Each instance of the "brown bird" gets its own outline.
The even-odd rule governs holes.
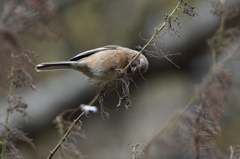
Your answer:
[[[48,62],[36,65],[36,69],[38,72],[43,71],[61,70],[66,69],[73,69],[81,72],[88,77],[88,81],[93,84],[97,85],[108,82],[112,81],[118,77],[118,70],[124,69],[127,65],[139,52],[131,49],[115,45],[106,46],[87,51],[81,53],[72,58],[68,61]],[[131,72],[136,73],[143,73],[147,71],[148,67],[148,61],[145,56],[141,54],[132,64],[130,68],[126,71],[129,73]]]

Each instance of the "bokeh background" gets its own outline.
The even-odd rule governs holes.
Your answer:
[[[102,119],[99,113],[92,116],[81,118],[82,130],[87,137],[87,141],[80,139],[76,141],[82,153],[92,159],[131,158],[132,149],[131,145],[139,142],[145,144],[150,140],[174,113],[194,91],[195,87],[201,82],[211,66],[211,51],[206,42],[214,33],[219,25],[219,18],[211,13],[212,6],[210,1],[189,0],[188,3],[196,7],[198,17],[189,17],[178,11],[177,15],[181,22],[181,28],[178,28],[181,38],[167,34],[161,39],[168,45],[163,47],[166,53],[180,53],[182,54],[169,57],[179,68],[164,58],[147,57],[150,63],[148,71],[143,75],[144,79],[139,75],[132,76],[138,88],[132,84],[130,88],[132,98],[132,107],[128,111],[123,104],[117,111],[116,108],[118,101],[117,93],[113,90],[108,90],[104,100],[104,104],[110,114],[110,119],[106,121]],[[118,45],[134,49],[139,45],[143,46],[146,42],[142,39],[149,39],[154,34],[154,29],[163,22],[164,14],[170,13],[178,1],[174,0],[52,0],[48,8],[57,12],[53,24],[48,27],[52,28],[46,31],[50,37],[32,36],[23,31],[18,32],[21,46],[26,50],[31,50],[39,55],[34,60],[35,64],[50,61],[62,61],[67,60],[79,53],[87,50],[111,44]],[[34,123],[26,124],[24,118],[16,113],[11,116],[10,120],[24,130],[33,141],[37,150],[22,141],[16,145],[26,159],[41,159],[47,157],[51,149],[56,145],[60,138],[53,123],[56,116],[66,109],[75,108],[82,104],[86,104],[93,98],[97,91],[97,87],[89,84],[81,73],[73,71],[62,71],[37,73],[31,66],[29,70],[39,91],[34,91],[30,88],[16,90],[14,94],[21,95],[28,105],[27,113]],[[237,58],[236,61],[230,62],[226,67],[230,70],[234,83],[234,92],[227,107],[220,145],[227,157],[231,153],[227,150],[230,145],[240,145],[239,104],[239,62]],[[1,99],[1,122],[4,121],[4,111],[6,107],[6,96],[2,95]],[[9,1],[0,1],[0,11],[3,17],[8,9],[6,5]],[[227,28],[239,24],[240,16],[226,22]],[[229,6],[240,6],[240,0],[229,0]],[[15,27],[16,18],[8,21],[11,28]],[[57,154],[54,158],[59,158]],[[33,33],[39,35],[42,33]]]

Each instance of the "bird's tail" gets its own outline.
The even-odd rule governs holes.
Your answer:
[[[50,62],[38,64],[36,67],[36,71],[38,72],[45,71],[63,70],[70,69],[76,69],[79,65],[80,64],[76,61],[61,61],[59,62]]]

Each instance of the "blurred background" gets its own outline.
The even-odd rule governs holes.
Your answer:
[[[167,121],[170,117],[194,91],[195,87],[200,83],[211,67],[211,51],[206,42],[214,33],[219,25],[219,18],[211,13],[212,5],[210,1],[189,0],[188,3],[196,7],[198,17],[189,17],[178,11],[177,16],[181,22],[181,27],[176,29],[180,32],[181,38],[167,34],[160,40],[167,45],[162,46],[165,53],[181,53],[170,57],[179,68],[164,58],[147,57],[149,61],[149,68],[143,78],[139,75],[131,76],[138,86],[130,85],[130,91],[132,98],[132,107],[128,111],[123,104],[117,111],[118,97],[114,90],[108,90],[104,99],[104,104],[111,118],[105,122],[98,113],[90,117],[82,117],[82,130],[87,137],[86,141],[80,138],[77,143],[82,154],[94,159],[131,158],[132,149],[131,145],[138,143],[143,143],[142,149]],[[25,17],[31,16],[33,20],[28,23],[30,27],[24,28],[24,24],[18,21],[24,9],[21,2],[13,1],[15,8],[10,5],[10,1],[0,1],[0,11],[2,15],[2,20],[12,31],[18,35],[19,44],[22,50],[30,50],[39,55],[32,61],[36,64],[51,61],[62,61],[67,60],[81,52],[110,44],[118,45],[134,49],[145,44],[145,40],[151,37],[156,27],[163,23],[164,14],[171,12],[177,3],[177,0],[53,0],[51,1],[28,2],[35,12],[24,12]],[[60,135],[56,131],[53,121],[57,115],[67,109],[75,108],[82,104],[88,104],[98,91],[97,87],[89,84],[81,73],[73,71],[36,72],[32,65],[28,70],[33,78],[33,82],[40,90],[34,91],[29,87],[14,90],[14,94],[21,96],[28,105],[27,113],[33,123],[28,123],[17,113],[12,114],[9,120],[24,130],[33,141],[37,150],[23,142],[18,142],[17,146],[26,159],[39,159],[46,158],[50,152],[60,139]],[[240,145],[239,104],[239,61],[235,60],[226,66],[230,70],[234,83],[234,92],[227,107],[220,143],[221,148],[227,157],[231,152],[227,151],[230,145]],[[8,76],[1,73],[2,96],[0,100],[1,104],[1,122],[5,120],[4,113],[6,106],[7,82],[3,80]],[[228,28],[239,24],[240,16],[226,22]],[[240,6],[240,0],[229,0],[228,6]],[[1,70],[11,68],[3,66],[3,62],[7,62],[1,52]],[[19,17],[10,18],[9,10],[15,10]],[[52,158],[58,158],[58,154]],[[153,155],[152,158],[160,158]],[[39,12],[47,14],[37,14]]]

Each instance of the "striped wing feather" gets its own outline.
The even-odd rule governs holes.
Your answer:
[[[115,50],[117,46],[113,45],[109,45],[109,46],[102,47],[86,51],[79,54],[68,60],[71,61],[77,61],[83,58],[99,52],[106,50]]]

